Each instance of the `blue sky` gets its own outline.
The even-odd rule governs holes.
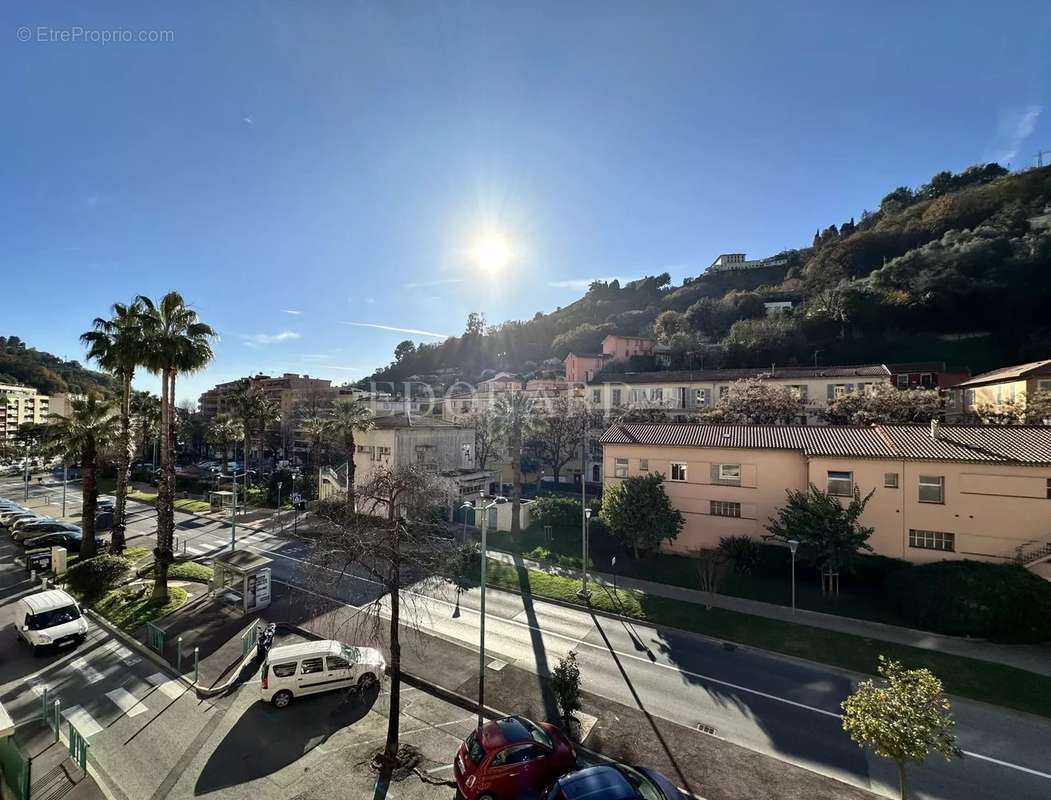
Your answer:
[[[919,185],[937,171],[992,160],[1031,166],[1038,148],[1051,149],[1051,6],[1045,3],[978,3],[343,2],[5,3],[0,8],[0,147],[0,261],[3,277],[0,332],[68,357],[83,357],[76,337],[114,301],[176,288],[222,333],[213,367],[180,383],[182,397],[194,397],[211,383],[260,370],[355,380],[388,361],[397,341],[461,333],[467,313],[482,310],[493,323],[570,303],[592,278],[697,275],[723,250],[761,256],[808,243],[815,229],[857,215],[897,184]],[[503,232],[515,256],[502,275],[483,274],[468,258],[472,243],[487,229]],[[166,42],[98,42],[104,32],[160,31]]]

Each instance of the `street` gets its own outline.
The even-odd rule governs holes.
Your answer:
[[[545,676],[560,657],[576,649],[585,690],[693,728],[704,726],[709,734],[867,789],[893,796],[898,779],[893,764],[862,752],[840,728],[839,703],[850,691],[854,677],[837,670],[741,648],[730,648],[696,635],[594,615],[583,610],[525,598],[517,594],[490,590],[487,598],[486,655]],[[977,703],[956,699],[953,704],[960,744],[968,756],[951,764],[936,758],[913,770],[912,782],[919,797],[948,799],[1003,797],[1045,799],[1051,794],[1051,775],[1047,760],[1047,742],[1051,740],[1051,721]],[[304,568],[309,544],[277,533],[239,528],[237,545],[272,558],[273,579],[354,607],[376,599],[378,586],[364,578],[349,575],[329,582]],[[480,591],[443,587],[419,587],[402,609],[413,614],[423,629],[455,642],[477,647]],[[189,556],[205,561],[209,555],[229,548],[229,524],[177,513],[178,534]],[[153,508],[132,502],[129,507],[129,545],[152,546]],[[18,482],[0,483],[0,495],[17,497]]]

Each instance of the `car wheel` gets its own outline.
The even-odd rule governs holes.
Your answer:
[[[495,799],[494,795],[490,794],[486,794],[478,797],[477,800],[495,800]]]
[[[378,684],[378,680],[375,674],[370,672],[367,672],[360,676],[357,683],[357,686],[360,692],[365,692],[370,690]]]
[[[274,706],[279,709],[287,707],[292,702],[292,693],[286,690],[283,690],[278,692],[273,696],[271,701]]]

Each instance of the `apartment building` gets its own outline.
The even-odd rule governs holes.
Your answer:
[[[945,362],[909,362],[905,363],[890,363],[886,365],[892,374],[892,384],[898,389],[903,390],[922,389],[943,390],[969,378],[971,373],[965,369],[948,367]]]
[[[570,352],[563,361],[566,380],[572,383],[584,383],[590,381],[603,368],[604,364],[612,359],[611,355],[604,353],[586,353],[578,354]]]
[[[746,260],[746,253],[726,253],[718,256],[708,268],[706,272],[719,272],[754,269],[764,267],[785,266],[789,261],[787,257],[769,257],[764,259]]]
[[[684,553],[717,546],[721,537],[743,535],[758,539],[766,533],[765,525],[785,502],[786,490],[805,490],[809,484],[848,499],[855,489],[871,497],[861,522],[876,529],[869,542],[878,554],[919,562],[955,558],[1021,562],[1042,571],[1051,554],[1051,482],[1051,427],[1001,426],[888,426],[852,427],[719,426],[668,423],[651,425],[614,425],[602,436],[604,480],[615,483],[629,476],[657,472],[665,476],[665,488],[673,505],[685,515],[686,526],[666,550]]]
[[[35,388],[20,385],[0,384],[0,440],[9,441],[15,439],[19,426],[26,423],[47,423],[50,413],[50,397],[39,393]]]
[[[790,367],[766,369],[728,369],[689,371],[667,371],[606,374],[588,383],[588,400],[594,406],[606,409],[621,407],[636,408],[661,408],[684,421],[694,414],[711,408],[727,394],[733,382],[744,379],[759,379],[787,387],[805,403],[805,414],[797,421],[801,424],[815,424],[820,422],[820,413],[836,398],[868,389],[879,384],[891,385],[891,371],[883,364],[818,367]]]
[[[1024,414],[1028,397],[1039,391],[1051,392],[1051,359],[1006,367],[980,374],[957,383],[951,388],[949,409],[951,417],[994,414],[1009,416]]]

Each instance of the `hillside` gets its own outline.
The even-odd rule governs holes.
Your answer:
[[[558,369],[567,351],[595,352],[606,333],[653,336],[671,347],[673,366],[755,366],[811,363],[817,350],[822,363],[941,360],[980,371],[997,365],[1049,357],[1051,342],[1051,166],[1011,175],[994,163],[955,174],[943,171],[919,188],[898,187],[882,198],[878,209],[817,231],[810,247],[783,252],[787,265],[735,272],[705,273],[674,287],[666,273],[625,284],[594,282],[582,299],[550,313],[487,327],[483,316],[471,314],[464,335],[433,344],[400,343],[393,362],[366,380],[403,380],[415,375],[455,375],[471,381],[484,371],[508,369],[529,375]],[[762,304],[767,300],[792,300],[792,311],[768,318]],[[643,370],[651,365],[639,363],[627,366]]]
[[[0,384],[21,384],[30,386],[47,395],[66,392],[83,393],[94,391],[111,394],[113,390],[112,379],[107,375],[86,369],[77,361],[65,361],[49,353],[30,348],[17,336],[4,337],[0,335]]]

